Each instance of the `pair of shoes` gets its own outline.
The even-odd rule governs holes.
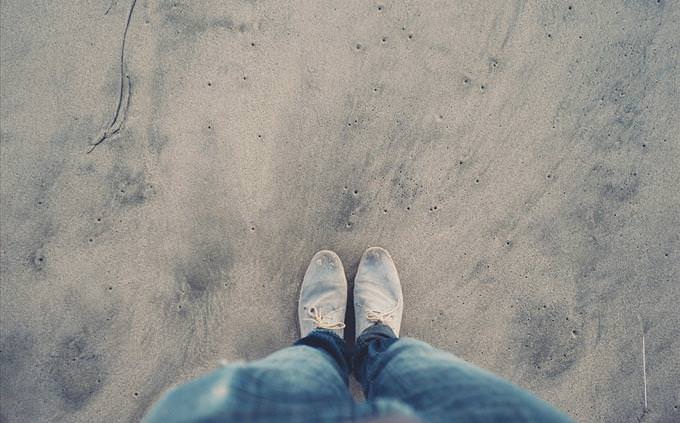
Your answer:
[[[363,331],[371,326],[379,323],[389,326],[398,337],[400,329],[403,309],[403,297],[399,277],[391,256],[385,249],[378,247],[370,247],[363,253],[354,282],[355,332],[357,338]],[[347,300],[347,281],[341,260],[333,251],[323,250],[314,255],[303,279],[300,295],[298,310],[301,337],[305,337],[312,331],[318,328],[332,331],[344,338],[344,322]]]

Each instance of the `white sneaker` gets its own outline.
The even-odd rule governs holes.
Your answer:
[[[399,277],[393,261],[390,255],[385,249],[378,247],[371,247],[365,251],[359,264],[354,284],[354,298],[356,334],[357,339],[364,330],[373,325],[380,323],[388,326],[394,331],[395,335],[399,336],[403,310],[403,296]]]
[[[333,251],[321,250],[314,255],[307,269],[302,283],[298,308],[298,314],[301,337],[305,337],[316,328],[326,329],[334,332],[342,338],[344,334],[344,323],[347,298],[347,283],[343,267],[339,257]]]

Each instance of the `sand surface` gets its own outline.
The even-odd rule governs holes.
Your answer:
[[[583,422],[680,421],[680,88],[680,3],[667,0],[586,2],[464,1],[315,1],[297,2],[137,0],[128,24],[131,0],[52,1],[1,1],[1,266],[1,422],[136,422],[166,387],[212,369],[219,360],[258,359],[296,340],[295,306],[301,278],[313,252],[330,247],[343,258],[350,279],[365,246],[379,245],[391,250],[401,274],[406,301],[403,334],[422,339],[491,370],[540,395]]]

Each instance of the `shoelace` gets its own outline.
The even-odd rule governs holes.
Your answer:
[[[366,313],[366,317],[368,321],[376,323],[384,323],[395,318],[394,314],[399,308],[402,301],[400,297],[397,303],[394,308],[386,312],[375,310],[368,310]]]
[[[345,323],[336,321],[332,322],[327,321],[327,316],[322,316],[318,309],[314,305],[308,309],[308,313],[311,317],[306,318],[305,320],[312,320],[317,328],[332,330],[341,329],[345,329]]]

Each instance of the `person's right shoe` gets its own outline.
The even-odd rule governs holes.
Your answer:
[[[399,336],[403,310],[403,298],[400,280],[392,258],[385,249],[378,247],[371,247],[365,251],[360,261],[354,283],[355,333],[357,338],[369,327],[379,323],[386,325],[392,329],[395,335]]]

